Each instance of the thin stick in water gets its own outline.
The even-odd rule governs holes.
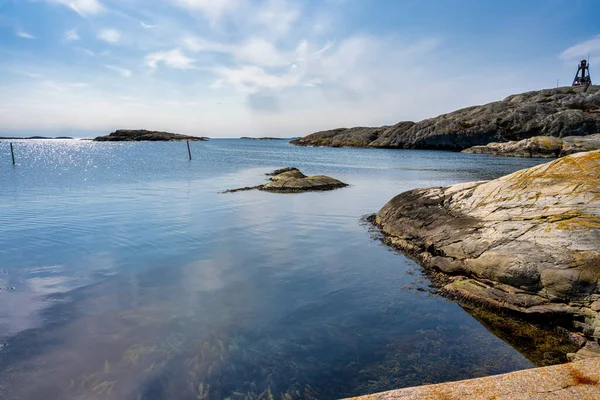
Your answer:
[[[12,164],[14,165],[16,164],[15,159],[13,145],[14,144],[10,143],[11,154],[12,158]]]
[[[187,142],[187,146],[188,150],[189,160],[192,160],[192,158],[190,146],[189,139]]]

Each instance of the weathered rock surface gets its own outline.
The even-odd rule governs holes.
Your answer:
[[[571,400],[577,399],[588,400],[600,398],[600,378],[598,372],[600,368],[600,358],[594,358],[570,363],[541,368],[537,368],[513,372],[506,374],[453,382],[407,388],[357,397],[350,400],[491,400]]]
[[[570,324],[589,338],[600,338],[600,194],[600,150],[570,155],[552,162],[516,172],[495,180],[408,191],[397,196],[385,205],[376,216],[376,224],[380,226],[388,243],[418,257],[425,267],[451,277],[445,284],[442,291],[451,296],[534,317],[544,317],[546,323],[550,318]]]
[[[263,185],[228,190],[222,193],[230,193],[239,191],[254,190],[259,190],[282,193],[293,193],[311,191],[326,191],[348,186],[348,185],[336,179],[324,175],[312,176],[306,176],[301,171],[296,168],[283,168],[268,174],[270,182]]]
[[[546,136],[539,136],[519,141],[513,141],[501,143],[497,142],[493,142],[483,146],[476,146],[463,150],[463,152],[477,154],[488,154],[519,157],[540,157],[544,158],[559,157],[580,152],[586,152],[600,149],[600,134],[593,134],[585,136],[570,136],[562,138],[558,138]]]
[[[95,137],[94,141],[189,141],[203,141],[207,138],[183,135],[166,132],[142,130],[118,130],[106,136]]]
[[[418,122],[404,121],[393,126],[344,128],[318,132],[293,141],[291,144],[309,146],[405,148],[461,150],[474,146],[485,145],[491,142],[502,142],[520,140],[536,136],[551,136],[555,137],[578,136],[600,133],[600,86],[590,86],[586,93],[579,88],[565,87],[529,92],[510,96],[501,101],[463,109]]]

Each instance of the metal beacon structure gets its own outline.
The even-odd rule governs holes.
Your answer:
[[[592,83],[589,71],[589,65],[588,61],[584,59],[580,63],[572,85],[572,86],[576,87],[583,86],[586,90]]]

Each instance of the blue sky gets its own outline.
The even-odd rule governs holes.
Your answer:
[[[497,100],[513,93],[537,89],[571,84],[578,61],[592,52],[590,72],[595,79],[595,66],[600,64],[600,0],[506,0],[502,1],[438,0],[133,0],[0,0],[0,134],[26,135],[67,133],[80,138],[121,128],[142,128],[218,137],[234,137],[250,135],[294,136],[341,126],[393,124],[401,120],[420,120],[466,106]]]

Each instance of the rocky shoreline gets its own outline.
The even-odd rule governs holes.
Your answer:
[[[393,126],[342,128],[318,132],[292,141],[293,145],[306,146],[392,148],[409,149],[438,149],[459,151],[474,146],[483,146],[493,142],[517,141],[537,136],[549,136],[559,138],[569,136],[583,136],[600,133],[600,86],[590,86],[585,93],[580,88],[564,87],[530,92],[508,96],[504,100],[466,108],[418,122],[402,121]]]
[[[92,140],[101,142],[108,141],[204,141],[208,139],[204,137],[198,137],[159,131],[137,130],[117,130],[106,136],[99,136]]]
[[[374,223],[381,229],[386,243],[417,258],[427,271],[436,275],[442,293],[449,297],[481,308],[505,312],[535,321],[565,326],[580,335],[583,348],[579,353],[600,354],[600,287],[600,150],[571,155],[490,181],[465,183],[451,186],[412,190],[396,196],[377,213]]]
[[[501,142],[493,142],[483,146],[476,146],[463,150],[464,153],[479,154],[488,154],[513,157],[548,158],[561,157],[579,152],[583,152],[592,151],[600,149],[600,134],[593,134],[585,136],[571,136],[562,138],[558,138],[546,136],[539,136],[519,141]]]

